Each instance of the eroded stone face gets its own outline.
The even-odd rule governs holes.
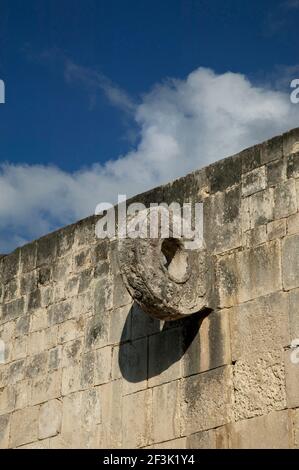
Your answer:
[[[299,205],[299,154],[296,144],[299,140],[299,129],[262,144],[135,198],[148,208],[150,202],[203,202],[205,251],[195,251],[187,256],[185,250],[171,241],[124,242],[119,252],[116,241],[97,240],[94,231],[96,219],[92,217],[27,245],[6,256],[0,256],[0,336],[4,350],[0,363],[0,448],[136,448],[299,448],[299,351],[292,341],[299,338]],[[125,276],[121,275],[118,257],[120,252]]]

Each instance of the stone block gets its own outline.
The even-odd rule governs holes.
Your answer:
[[[75,226],[75,230],[74,247],[77,248],[89,247],[97,241],[95,233],[95,227],[96,217],[92,216],[79,221]]]
[[[297,409],[290,412],[292,413],[293,423],[293,435],[294,433],[293,446],[296,450],[297,449],[299,448],[299,409]]]
[[[47,307],[53,303],[54,295],[53,289],[52,286],[45,286],[47,287],[42,287],[40,288],[41,294],[41,307]]]
[[[111,312],[103,310],[94,315],[90,318],[88,320],[86,329],[85,344],[87,348],[98,348],[106,346],[108,342]]]
[[[242,161],[242,173],[246,173],[262,165],[261,160],[261,147],[260,145],[256,145],[251,147],[244,150],[238,154]]]
[[[149,337],[149,380],[148,382],[150,387],[162,384],[174,380],[179,379],[182,375],[182,363],[181,359],[183,355],[183,338],[180,328],[166,329]]]
[[[248,301],[257,297],[281,290],[281,276],[280,247],[279,240],[275,240],[251,249],[247,249],[231,254],[220,257],[216,266],[217,279],[220,302],[220,307],[227,307]]]
[[[131,305],[126,306],[114,309],[110,312],[110,317],[109,340],[109,344],[116,344],[122,342],[128,341],[131,337],[131,319],[132,317],[131,312]]]
[[[45,264],[52,264],[56,257],[57,253],[57,233],[53,233],[41,238],[37,241],[37,265],[38,267]]]
[[[15,384],[15,392],[16,397],[15,404],[15,410],[24,408],[30,405],[31,391],[31,383],[30,379],[25,379]]]
[[[242,200],[241,198],[240,209],[240,222],[242,233],[247,231],[250,230],[251,226],[250,204],[250,198],[243,198]]]
[[[18,275],[20,266],[20,249],[17,249],[17,250],[1,259],[1,264],[2,278],[4,283],[6,283],[13,278]]]
[[[113,306],[113,298],[112,293],[113,287],[112,282],[108,283],[108,279],[97,279],[94,284],[94,289],[92,303],[93,301],[93,310],[96,315],[100,315],[104,312],[112,308]]]
[[[23,359],[27,356],[28,344],[28,337],[26,336],[20,336],[16,338],[15,337],[13,344],[13,349],[12,356],[13,360]]]
[[[203,431],[197,433],[191,434],[191,435],[187,437],[187,448],[190,449],[216,449],[216,434],[214,429],[211,430]]]
[[[267,163],[273,160],[279,159],[282,157],[283,153],[283,137],[281,136],[277,136],[265,142],[261,145],[260,146],[261,158],[261,162],[262,164]]]
[[[52,449],[67,449],[71,448],[70,443],[64,439],[60,434],[57,435],[48,439],[49,443],[49,448]]]
[[[0,387],[6,387],[9,381],[8,379],[9,377],[9,370],[10,366],[6,364],[0,364]]]
[[[93,385],[94,381],[94,375],[95,357],[95,353],[94,351],[90,351],[85,354],[83,354],[81,361],[81,388],[84,389],[89,388]]]
[[[296,213],[287,218],[287,233],[288,235],[299,234],[299,213]]]
[[[249,247],[253,247],[264,243],[267,241],[267,232],[266,225],[259,225],[250,230],[246,231],[244,235],[246,236],[244,238],[245,246]]]
[[[61,369],[48,373],[42,377],[38,377],[32,381],[31,396],[30,401],[32,405],[39,404],[56,398],[60,398],[62,393],[62,373]]]
[[[47,371],[48,365],[48,355],[47,351],[44,351],[32,356],[28,358],[26,370],[26,375],[30,378],[34,378],[38,376],[44,375]]]
[[[113,346],[112,349],[112,369],[111,374],[112,380],[121,379],[122,377],[122,373],[120,368],[119,359],[119,351],[120,347],[118,346]]]
[[[122,430],[123,448],[127,448],[131,449],[143,447],[151,443],[152,429],[152,389],[145,390],[129,395],[122,397]]]
[[[241,359],[261,356],[262,354],[276,350],[280,351],[289,344],[290,339],[289,332],[288,305],[288,298],[287,293],[279,292],[253,300],[232,308],[231,313],[231,327],[232,335],[231,339],[232,345],[232,357],[233,361]]]
[[[241,193],[239,185],[238,187],[230,189],[224,193],[218,193],[206,199],[205,198],[203,210],[203,222],[204,241],[208,250],[218,253],[233,249],[241,245],[241,215],[240,211],[241,201]]]
[[[283,181],[285,181],[287,177],[287,167],[286,160],[281,158],[282,159],[275,160],[270,162],[267,166],[267,180],[268,186],[275,186]]]
[[[62,395],[64,396],[74,392],[76,392],[82,389],[81,382],[81,368],[80,364],[75,366],[71,366],[65,367],[62,370]]]
[[[63,402],[62,424],[61,435],[64,441],[68,443],[68,447],[73,448],[92,448],[96,447],[96,426],[101,420],[101,412],[100,395],[98,389],[93,389],[82,392],[72,393],[71,395],[64,397]]]
[[[74,255],[73,260],[73,267],[74,271],[79,271],[88,267],[91,263],[91,250],[88,248],[82,250]]]
[[[274,219],[280,219],[284,217],[287,217],[297,212],[296,184],[294,179],[290,179],[275,186],[274,191]]]
[[[94,276],[96,279],[101,278],[99,279],[107,278],[109,275],[110,270],[110,266],[108,262],[101,262],[97,264],[94,269]]]
[[[241,178],[242,166],[242,161],[238,154],[235,156],[221,160],[207,167],[206,170],[210,184],[211,193],[214,193],[218,191],[222,191],[236,184],[238,184]]]
[[[284,409],[286,405],[285,376],[283,357],[283,352],[277,351],[265,353],[259,357],[254,357],[245,359],[241,359],[236,362],[233,369],[234,375],[234,385],[235,395],[234,412],[236,420],[246,419],[261,415],[266,414],[272,411]]]
[[[58,400],[52,400],[48,402],[41,405],[39,415],[39,439],[45,439],[56,435],[60,432],[61,428],[62,410],[62,403]]]
[[[57,304],[64,301],[66,299],[65,284],[64,282],[61,282],[57,283],[52,286],[53,292],[53,296],[52,300],[53,304]]]
[[[285,353],[285,368],[286,384],[286,388],[287,404],[288,408],[294,408],[299,407],[299,349],[298,348],[294,349],[286,349],[284,355]]]
[[[233,402],[233,391],[232,370],[232,366],[224,366],[201,374],[189,377],[183,380],[182,385],[181,409],[183,435],[188,435],[197,432],[224,425],[232,420],[233,414],[232,410]]]
[[[28,298],[27,309],[29,311],[35,310],[41,307],[41,293],[40,289],[36,289],[28,294]]]
[[[130,342],[125,343],[120,345],[118,351],[118,364],[122,378],[123,376],[123,393],[126,394],[132,393],[147,387],[148,365],[148,343],[147,338],[140,338],[140,339]]]
[[[299,153],[298,151],[295,153],[290,154],[287,158],[287,177],[290,178],[298,178],[299,176]]]
[[[273,221],[267,224],[267,239],[270,241],[275,239],[282,238],[286,236],[286,219],[283,219],[279,220]]]
[[[72,225],[64,228],[57,233],[57,257],[61,257],[68,253],[72,248],[74,243],[74,237],[75,227],[76,226]]]
[[[283,134],[283,155],[287,155],[298,152],[296,144],[299,142],[299,128],[295,128]]]
[[[58,346],[51,349],[50,348],[49,355],[49,371],[51,371],[56,370],[62,366],[62,347],[60,346]]]
[[[99,263],[108,261],[109,243],[107,240],[102,240],[95,245],[92,251],[92,263],[93,265],[97,265]]]
[[[287,409],[282,411],[272,412],[264,416],[253,418],[254,419],[240,421],[234,424],[231,428],[231,447],[239,449],[288,449],[292,447],[292,429],[290,419],[290,413]]]
[[[71,271],[72,273],[72,259],[71,255],[68,255],[64,257],[59,259],[58,259],[52,263],[52,277],[55,282],[63,282],[63,284],[68,276],[69,278]]]
[[[15,386],[5,386],[7,387],[0,388],[0,415],[6,414],[9,413],[14,410],[16,398],[16,391]]]
[[[13,362],[9,364],[8,371],[8,382],[12,384],[24,379],[26,371],[25,362],[24,358]]]
[[[286,290],[288,290],[299,286],[299,234],[291,236],[285,238],[282,243],[282,265],[283,285]]]
[[[38,426],[39,406],[33,406],[35,407],[24,408],[26,409],[16,411],[12,414],[11,421],[10,447],[15,447],[32,442],[37,440],[38,436]]]
[[[153,388],[153,441],[157,442],[168,441],[180,437],[180,388],[179,390],[180,383],[179,381],[175,381]]]
[[[44,286],[50,283],[51,279],[52,281],[51,274],[51,268],[47,266],[43,266],[38,269],[38,285],[40,286]]]
[[[93,268],[90,268],[82,270],[79,275],[79,280],[78,293],[81,294],[89,289],[93,280],[94,276],[94,272]]]
[[[192,434],[189,436],[187,436],[187,449],[226,449],[230,447],[230,437],[229,432],[230,424],[228,424],[217,428]]]
[[[9,302],[19,297],[19,280],[18,278],[14,278],[5,285],[4,286],[4,294],[3,301],[5,302]]]
[[[229,310],[223,310],[221,311],[214,311],[210,313],[205,317],[199,316],[197,324],[192,318],[184,320],[184,327],[182,332],[184,340],[184,350],[186,350],[183,356],[183,375],[186,376],[196,374],[231,363],[230,342]],[[192,339],[194,333],[197,333],[193,340]],[[190,327],[187,324],[189,319]]]
[[[111,380],[112,360],[112,348],[110,346],[95,350],[95,360],[94,377],[94,381],[95,385],[100,385],[108,382]],[[112,377],[115,378],[117,377]]]
[[[48,324],[51,326],[55,324],[64,322],[72,317],[73,314],[72,303],[68,301],[63,302],[51,305],[48,309]]]
[[[113,284],[113,304],[114,308],[116,308],[128,305],[132,306],[132,299],[127,289],[126,288],[121,275],[120,274],[115,276],[114,275]]]
[[[28,341],[28,352],[29,356],[35,355],[42,352],[47,349],[46,348],[46,334],[45,330],[39,330],[41,331],[36,331],[29,334]]]
[[[36,267],[36,261],[37,245],[36,241],[32,241],[34,242],[25,245],[20,248],[20,262],[21,272],[24,273],[29,272],[35,269]]]
[[[122,441],[122,433],[130,434],[128,431],[129,427],[123,416],[122,409],[122,380],[115,380],[109,383],[101,385],[99,388],[101,395],[102,414],[101,425],[98,430],[98,437],[97,444],[99,448],[107,449],[108,448],[120,448],[123,446]],[[139,412],[136,406],[136,410],[130,411],[135,415]],[[135,395],[131,395],[132,399]],[[122,430],[124,425],[124,431]]]
[[[57,340],[59,344],[65,343],[70,341],[75,340],[83,336],[84,334],[84,323],[83,318],[78,318],[80,319],[71,319],[59,324],[58,327],[58,335]]]
[[[79,364],[80,360],[81,360],[83,348],[83,343],[81,338],[74,340],[64,344],[62,348],[62,366],[65,367],[74,366],[78,364]]]
[[[65,293],[67,298],[73,297],[78,295],[79,287],[79,276],[77,275],[73,276],[69,276],[65,284]]]
[[[251,224],[252,228],[258,225],[262,225],[267,223],[272,220],[273,220],[274,216],[274,197],[273,188],[269,188],[252,195],[249,200],[249,205]]]
[[[100,312],[95,309],[94,296],[92,290],[89,290],[79,295],[72,299],[72,301],[74,312],[74,316],[75,318],[79,318],[83,315],[87,317],[90,317],[93,313],[95,314],[99,314]]]
[[[132,338],[133,340],[138,338],[143,337],[159,332],[161,328],[161,324],[160,320],[154,318],[144,312],[138,304],[134,303],[131,310],[131,318]]]
[[[24,309],[25,305],[24,298],[20,298],[13,301],[3,305],[2,310],[2,317],[0,317],[0,320],[9,321],[15,319],[19,317],[24,313]]]
[[[289,305],[289,317],[290,337],[290,341],[295,340],[293,339],[299,338],[299,289],[294,289],[296,290],[293,290],[288,293]]]
[[[242,175],[242,194],[244,197],[249,196],[253,194],[266,188],[266,170],[265,166],[262,166]]]
[[[5,345],[8,346],[13,342],[15,335],[15,321],[10,321],[5,323],[0,326],[0,337],[3,342],[4,340]]]
[[[148,208],[149,204],[154,201],[158,204],[165,202],[168,204],[176,200],[181,205],[185,202],[192,202],[197,201],[199,197],[201,201],[210,191],[210,184],[207,173],[208,173],[207,168],[202,168],[192,173],[188,174],[185,178],[180,178],[169,183],[161,187],[150,190],[143,194],[143,201]],[[133,202],[140,202],[140,198],[138,195],[132,198]]]
[[[58,325],[53,325],[55,326],[50,327],[45,330],[46,340],[46,349],[50,349],[57,346],[58,329]]]
[[[48,325],[48,319],[47,310],[45,309],[39,309],[30,315],[31,319],[30,326],[30,332],[34,332],[46,329]]]
[[[26,335],[29,333],[30,323],[31,318],[30,315],[25,315],[27,316],[21,316],[21,317],[17,319],[16,324],[15,333],[16,337]]]
[[[107,254],[107,260],[110,266],[110,270],[112,277],[113,277],[119,274],[118,251],[118,244],[117,240],[111,240],[110,238]]]
[[[9,442],[10,422],[10,414],[3,414],[5,415],[0,415],[0,449],[7,449],[9,446]]]

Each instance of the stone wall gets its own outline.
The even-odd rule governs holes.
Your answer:
[[[0,366],[0,447],[44,448],[71,447],[123,448],[148,447],[160,448],[299,447],[299,365],[291,361],[291,341],[299,336],[299,155],[298,151],[299,129],[289,132],[136,198],[139,202],[203,201],[206,250],[211,255],[213,268],[210,280],[212,311],[193,315],[183,320],[165,323],[151,318],[132,302],[118,270],[115,242],[99,241],[94,236],[95,218],[89,218],[31,243],[0,259],[0,338],[5,344],[5,360]]]

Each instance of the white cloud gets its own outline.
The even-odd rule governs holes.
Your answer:
[[[131,114],[135,111],[135,105],[130,98],[127,93],[115,84],[107,77],[103,74],[92,70],[88,68],[80,66],[76,64],[67,58],[63,56],[64,68],[64,76],[67,82],[80,82],[88,89],[90,93],[96,93],[99,89],[105,95],[112,105],[116,106],[126,113]]]
[[[182,175],[298,125],[299,121],[299,106],[291,104],[288,94],[267,88],[254,86],[241,74],[227,73],[219,75],[206,68],[198,68],[184,80],[169,80],[157,86],[142,98],[140,103],[134,107],[134,117],[139,129],[139,145],[127,154],[103,165],[98,164],[74,173],[68,173],[54,167],[4,164],[0,169],[0,253],[11,249],[18,244],[93,213],[97,203],[107,201],[115,202],[119,193],[133,195]],[[132,110],[131,101],[122,93],[115,101]]]

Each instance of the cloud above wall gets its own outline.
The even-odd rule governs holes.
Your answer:
[[[69,62],[66,72],[66,79],[96,83],[99,79],[99,87],[113,104],[132,114],[138,129],[138,144],[130,152],[102,165],[96,164],[73,173],[68,173],[56,167],[37,165],[15,165],[8,163],[0,165],[0,253],[7,252],[16,246],[78,219],[92,214],[98,202],[115,202],[119,193],[133,195],[178,177],[298,125],[299,121],[299,106],[291,104],[288,94],[266,86],[256,86],[243,75],[230,72],[218,75],[208,68],[198,68],[183,80],[169,79],[162,84],[158,84],[136,104],[123,92],[102,76],[88,72]]]

